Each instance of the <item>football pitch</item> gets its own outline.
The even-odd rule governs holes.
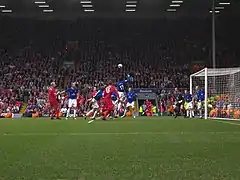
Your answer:
[[[234,121],[201,120],[197,119],[185,119],[181,118],[175,119],[168,117],[141,117],[135,120],[129,119],[121,119],[106,121],[96,121],[89,125],[86,120],[60,120],[38,119],[0,120],[0,180],[229,180],[240,180],[240,122]]]

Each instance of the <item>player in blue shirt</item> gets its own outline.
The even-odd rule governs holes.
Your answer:
[[[73,109],[74,115],[73,113],[73,118],[76,119],[76,114],[77,104],[78,92],[79,94],[78,88],[76,84],[77,83],[72,83],[71,87],[66,89],[66,93],[68,94],[68,111],[67,109],[66,119],[68,119],[68,116],[69,118],[71,108]]]
[[[185,89],[185,93],[184,97],[185,101],[185,106],[184,104],[186,111],[186,117],[190,117],[190,118],[194,117],[193,98],[191,94],[186,90]]]
[[[121,101],[119,101],[117,110],[120,111],[120,110],[123,106],[124,110],[126,109],[125,104],[126,99],[125,94],[125,88],[127,84],[128,83],[132,81],[133,81],[133,77],[131,75],[127,75],[127,79],[123,80],[122,78],[120,81],[116,83],[117,90],[119,95],[119,100]]]
[[[125,110],[123,115],[122,118],[126,116],[127,110],[129,110],[134,118],[134,120],[136,116],[135,115],[135,103],[136,93],[133,91],[132,90],[130,87],[127,94],[127,106],[126,104],[127,109]]]
[[[94,100],[95,98],[95,101],[99,102],[100,100],[103,96],[103,89],[100,89],[93,98]]]
[[[205,93],[201,88],[200,90],[199,86],[196,86],[196,94],[197,108],[199,112],[200,118],[202,118],[202,111],[203,103],[205,99]]]
[[[120,100],[123,101],[125,100],[125,88],[126,84],[130,81],[127,79],[125,80],[121,80],[118,82],[116,84],[117,92],[118,90]]]
[[[114,91],[111,96],[113,101],[115,102],[118,98],[117,97],[116,93]]]

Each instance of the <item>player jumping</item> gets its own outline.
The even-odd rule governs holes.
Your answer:
[[[66,116],[66,119],[68,119],[70,115],[70,110],[73,109],[73,118],[76,119],[77,102],[78,94],[78,89],[76,85],[76,83],[72,83],[71,87],[66,89],[66,91],[68,94],[68,108]]]
[[[54,115],[56,112],[56,118],[59,119],[60,119],[59,116],[60,111],[59,110],[59,103],[57,99],[56,87],[56,83],[54,82],[52,82],[49,89],[48,90],[48,98],[51,110],[51,114],[50,115],[51,119],[54,119]]]
[[[116,85],[119,96],[118,108],[117,109],[117,110],[119,114],[121,108],[123,107],[125,111],[126,110],[125,103],[126,99],[125,92],[125,87],[128,82],[132,81],[132,78],[129,74],[127,78],[128,79],[123,80],[122,78],[118,83],[117,81]]]
[[[136,95],[137,94],[133,91],[132,90],[130,87],[127,94],[127,103],[126,108],[122,117],[120,118],[124,118],[126,115],[128,109],[131,113],[134,119],[136,118],[135,111],[135,102],[134,102]]]

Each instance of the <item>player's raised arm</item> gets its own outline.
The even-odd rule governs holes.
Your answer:
[[[127,76],[128,82],[133,82],[134,81],[134,77],[133,73],[129,73]]]
[[[124,85],[125,84],[129,82],[132,82],[133,81],[133,77],[132,76],[128,74],[127,77],[128,78],[123,81]]]
[[[65,91],[58,91],[57,94],[61,94],[59,95],[66,93],[66,89]]]
[[[71,91],[71,88],[66,88],[65,92],[68,93]]]

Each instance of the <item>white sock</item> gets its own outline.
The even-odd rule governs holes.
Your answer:
[[[118,116],[119,112],[119,110],[117,108],[114,112],[114,115],[117,116]]]
[[[187,117],[189,117],[189,110],[187,110]]]
[[[132,115],[135,119],[136,115],[135,117],[135,111],[133,111]]]
[[[202,110],[200,108],[199,112],[201,118],[202,116]]]
[[[127,112],[127,109],[125,109],[124,112],[123,117],[125,117]]]
[[[99,111],[95,110],[92,118],[95,118],[97,114],[97,112]]]
[[[119,103],[118,104],[117,111],[119,112],[121,108],[121,105],[123,104]]]
[[[191,110],[192,115],[194,118],[194,110]]]
[[[85,115],[88,116],[95,111],[93,110],[95,109],[92,109]]]
[[[74,114],[73,116],[75,119],[76,115],[76,109],[73,110]]]
[[[192,114],[191,110],[189,110],[190,116],[190,118],[192,118]]]
[[[68,108],[67,111],[66,118],[68,118],[70,114],[70,108]]]

